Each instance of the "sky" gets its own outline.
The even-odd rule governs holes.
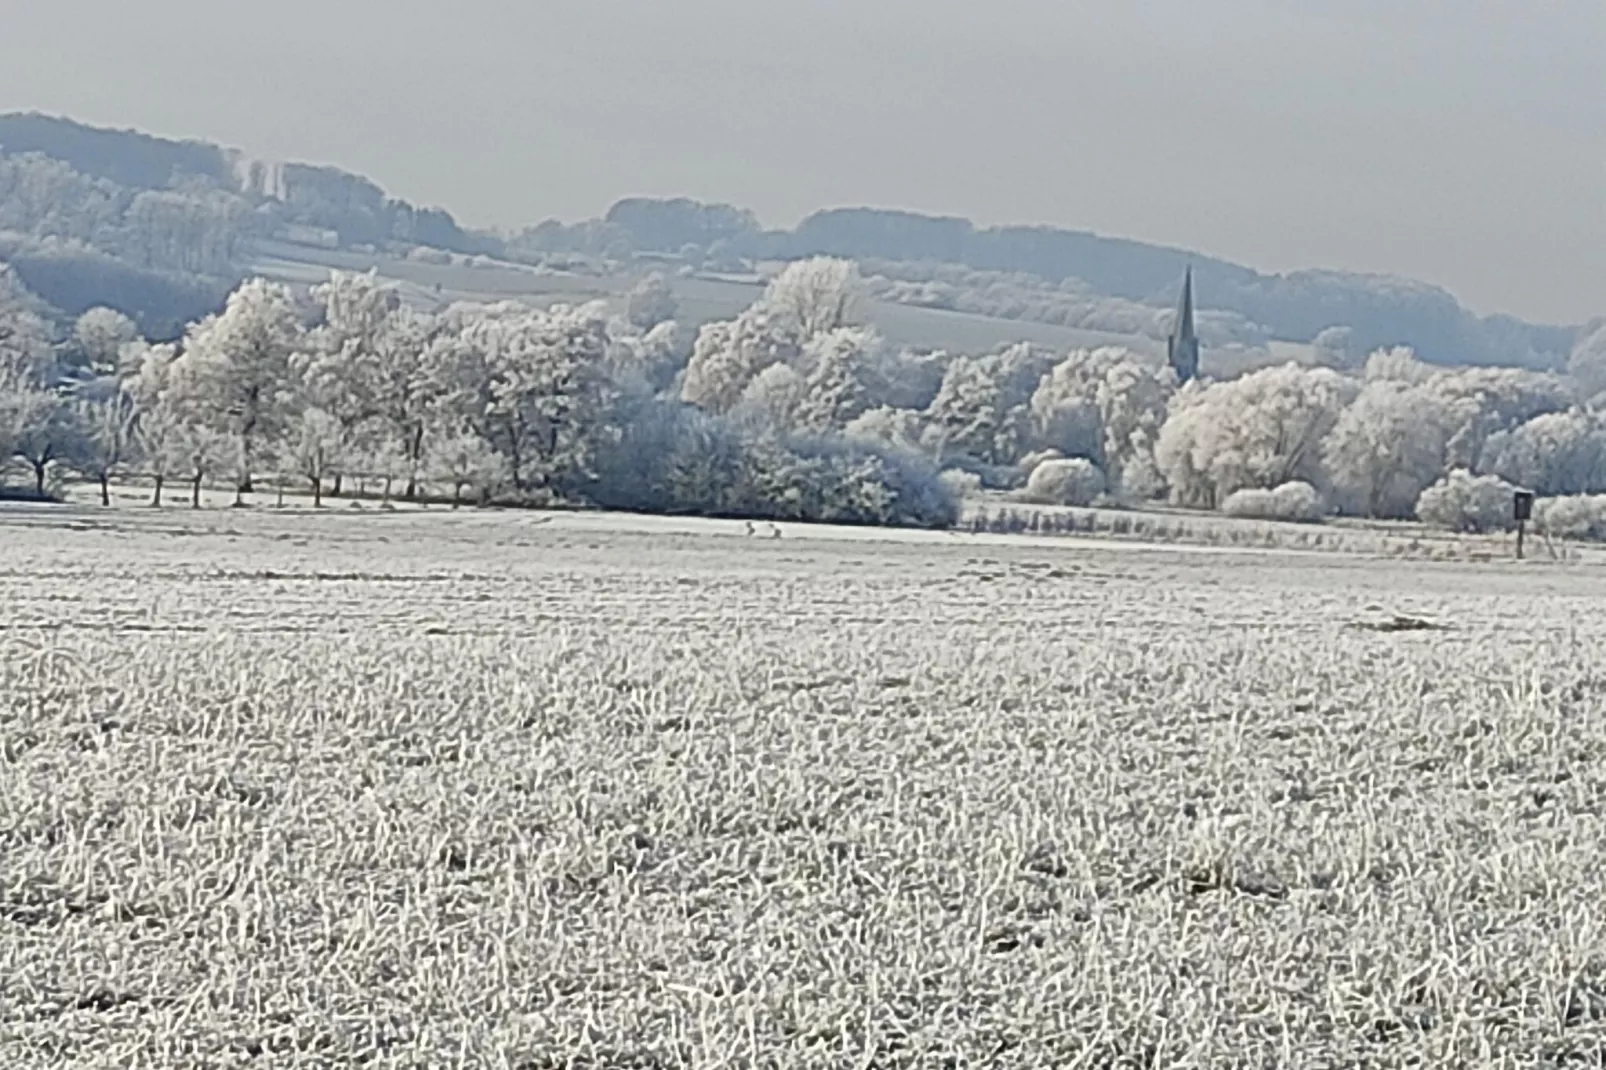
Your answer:
[[[598,216],[621,195],[683,195],[752,207],[769,226],[789,226],[816,208],[856,204],[967,216],[981,223],[1047,223],[1188,248],[1270,271],[1328,268],[1400,274],[1444,285],[1475,310],[1571,324],[1606,312],[1606,4],[1598,0],[423,0],[0,0],[0,110],[33,110],[169,136],[211,139],[261,157],[335,164],[369,175],[398,197],[448,208],[470,225],[509,227]]]

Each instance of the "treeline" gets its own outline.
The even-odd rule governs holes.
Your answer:
[[[921,355],[891,350],[874,333],[853,325],[863,290],[850,263],[823,259],[792,264],[768,299],[729,323],[710,324],[700,332],[681,382],[681,398],[708,411],[804,432],[833,431],[933,458],[951,488],[992,486],[1058,504],[1135,503],[1162,498],[1181,507],[1308,521],[1332,514],[1394,519],[1414,517],[1472,531],[1509,523],[1512,490],[1520,485],[1548,498],[1580,499],[1606,492],[1606,327],[1584,335],[1563,374],[1512,368],[1447,369],[1425,364],[1408,349],[1383,350],[1345,367],[1280,366],[1223,382],[1193,382],[1179,390],[1168,369],[1120,347],[1053,354],[1024,344],[978,355]],[[795,301],[816,311],[801,317],[786,311]]]
[[[304,295],[256,280],[235,291],[223,312],[194,323],[176,344],[150,345],[117,315],[99,309],[80,318],[71,340],[55,347],[22,309],[0,319],[0,356],[8,369],[0,437],[40,493],[56,471],[74,470],[105,482],[136,469],[158,481],[221,481],[243,496],[263,474],[296,479],[317,497],[357,472],[383,480],[401,497],[440,493],[456,501],[575,502],[646,511],[939,526],[953,523],[956,498],[983,488],[1059,505],[1134,505],[1161,499],[1179,507],[1310,522],[1332,514],[1421,520],[1474,531],[1504,526],[1518,485],[1546,498],[1541,511],[1576,534],[1594,532],[1606,485],[1606,326],[1584,337],[1564,374],[1509,368],[1438,369],[1404,349],[1380,350],[1354,367],[1278,366],[1226,381],[1178,384],[1158,361],[1119,347],[1057,353],[1024,344],[978,354],[923,353],[891,346],[862,323],[869,290],[853,263],[823,258],[793,263],[739,316],[686,333],[675,324],[675,298],[661,276],[644,279],[622,308],[460,304],[430,312],[410,308],[373,276],[339,275]]]
[[[676,399],[672,383],[686,356],[667,287],[655,280],[633,296],[627,316],[611,316],[602,304],[537,310],[519,304],[457,305],[431,313],[410,308],[372,275],[337,275],[305,296],[258,279],[231,294],[223,312],[192,324],[177,343],[152,344],[138,337],[133,322],[108,309],[84,314],[67,342],[53,346],[37,317],[14,307],[0,323],[0,448],[33,494],[45,495],[69,472],[97,481],[107,502],[111,483],[134,474],[153,482],[153,505],[180,483],[197,504],[203,484],[227,485],[242,503],[266,477],[295,480],[319,503],[350,477],[377,479],[398,497],[509,504],[591,503],[612,508],[864,524],[950,525],[957,517],[954,501],[923,458],[828,432],[803,433],[701,412]]]

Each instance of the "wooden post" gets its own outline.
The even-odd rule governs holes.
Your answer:
[[[1518,491],[1514,494],[1513,515],[1517,525],[1517,538],[1516,555],[1518,560],[1522,560],[1524,556],[1524,548],[1526,523],[1531,519],[1535,496],[1532,492],[1524,491]]]

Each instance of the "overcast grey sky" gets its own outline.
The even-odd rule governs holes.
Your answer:
[[[370,175],[400,197],[445,206],[470,223],[508,225],[597,215],[622,194],[685,195],[752,206],[769,225],[789,225],[816,207],[864,204],[970,216],[980,222],[1046,222],[1193,248],[1269,270],[1323,267],[1402,273],[1446,285],[1475,309],[1574,322],[1606,311],[1606,5],[1599,0],[730,0],[0,0],[0,110],[40,110],[90,121],[221,141],[262,156],[336,163]]]

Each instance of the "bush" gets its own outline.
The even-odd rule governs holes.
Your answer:
[[[1581,495],[1575,496],[1546,498],[1536,502],[1534,514],[1537,530],[1550,537],[1584,540],[1606,541],[1606,495]]]
[[[1427,524],[1459,532],[1481,533],[1510,530],[1514,523],[1513,499],[1517,488],[1496,476],[1476,476],[1464,469],[1456,469],[1421,494],[1416,507],[1417,518]]]
[[[1301,481],[1293,481],[1271,490],[1246,488],[1233,493],[1221,504],[1221,512],[1232,517],[1301,522],[1315,522],[1325,514],[1325,506],[1320,495],[1311,484]]]
[[[962,500],[978,496],[983,488],[983,482],[980,476],[975,473],[953,468],[941,472],[938,477],[939,481],[955,499]]]
[[[1095,464],[1084,458],[1046,460],[1038,464],[1031,472],[1024,495],[1027,499],[1044,504],[1082,506],[1091,505],[1105,490],[1107,485],[1104,473]]]
[[[829,435],[753,445],[749,452],[756,462],[748,491],[758,491],[749,504],[749,511],[781,519],[813,520],[826,522],[949,529],[958,521],[958,504],[931,464],[922,457],[894,448]]]
[[[730,422],[685,405],[652,399],[633,406],[621,415],[622,436],[600,452],[591,478],[575,489],[601,507],[660,513],[730,516],[788,520],[946,528],[958,521],[956,499],[928,461],[896,449],[834,436],[789,439],[767,434],[746,435]]]

